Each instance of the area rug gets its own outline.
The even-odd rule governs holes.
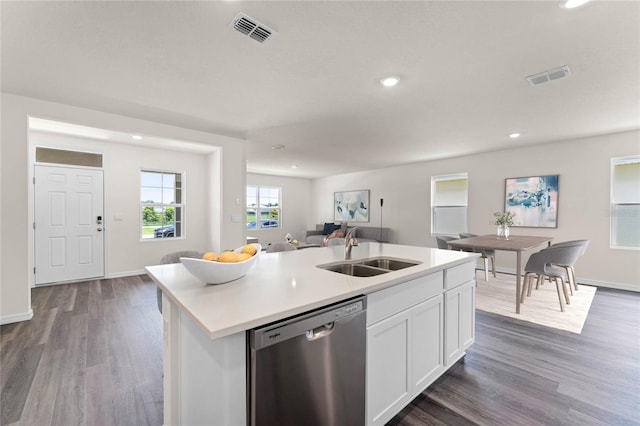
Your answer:
[[[534,284],[531,297],[525,297],[525,301],[521,305],[520,314],[515,314],[515,290],[516,284],[515,275],[499,274],[494,278],[491,274],[488,282],[484,280],[484,271],[478,271],[476,293],[476,309],[563,330],[578,334],[580,334],[587,316],[597,287],[583,285],[579,285],[579,290],[570,295],[570,304],[565,306],[565,312],[561,312],[556,290],[555,283],[546,282],[537,291]]]

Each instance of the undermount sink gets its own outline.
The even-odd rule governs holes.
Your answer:
[[[420,264],[421,262],[405,259],[401,259],[382,257],[368,259],[340,262],[316,266],[323,269],[347,275],[359,277],[369,277],[384,274],[389,272],[403,269]]]
[[[375,267],[389,270],[394,271],[404,269],[408,267],[416,265],[420,263],[414,261],[402,260],[387,258],[376,258],[361,262],[359,262],[363,265],[371,266]]]
[[[323,269],[348,275],[360,277],[368,277],[383,274],[390,271],[384,270],[370,267],[358,264],[350,263],[342,263],[338,264],[323,266],[319,266]]]

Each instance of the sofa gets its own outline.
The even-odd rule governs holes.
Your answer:
[[[390,228],[370,227],[364,227],[356,225],[349,225],[346,223],[325,223],[323,224],[317,224],[315,230],[307,230],[305,241],[308,244],[314,244],[322,246],[326,237],[330,236],[335,230],[341,230],[343,236],[355,227],[355,232],[351,235],[356,238],[359,243],[368,242],[388,242],[390,235]],[[344,244],[344,237],[331,237],[329,245],[340,244]]]

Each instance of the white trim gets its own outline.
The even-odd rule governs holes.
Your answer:
[[[24,313],[11,315],[0,317],[0,325],[3,325],[18,322],[30,320],[33,318],[33,311],[31,308],[30,310]]]
[[[142,275],[146,274],[146,272],[143,268],[142,270],[138,270],[119,272],[106,274],[104,278],[105,279],[109,279],[126,277],[133,276]]]

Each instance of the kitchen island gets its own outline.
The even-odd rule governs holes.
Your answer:
[[[465,354],[464,350],[473,342],[475,266],[477,254],[380,243],[365,243],[352,249],[352,260],[386,257],[412,260],[420,264],[404,269],[370,277],[356,277],[321,269],[316,266],[343,260],[345,248],[338,246],[260,255],[252,269],[241,279],[221,285],[206,285],[196,279],[180,264],[150,266],[145,269],[163,291],[164,358],[164,425],[193,424],[247,425],[246,331],[253,328],[361,295],[368,296],[367,329],[367,424],[383,424]],[[404,330],[404,333],[384,333],[389,329]]]

